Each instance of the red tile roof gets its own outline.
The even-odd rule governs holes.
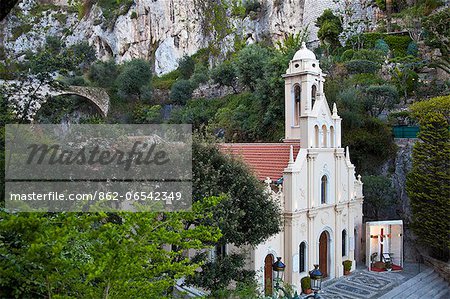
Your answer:
[[[294,154],[294,159],[297,155],[300,148],[299,141],[295,143],[288,142],[284,143],[225,143],[218,146],[223,153],[228,153],[234,156],[241,157],[246,164],[252,169],[260,180],[264,180],[268,177],[275,181],[283,176],[283,171],[287,166],[289,161],[290,147],[293,144]]]

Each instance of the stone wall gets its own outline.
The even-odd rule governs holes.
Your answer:
[[[441,261],[433,258],[427,255],[422,255],[423,258],[426,265],[428,265],[433,268],[437,272],[438,272],[440,276],[444,278],[444,280],[450,283],[450,263]]]

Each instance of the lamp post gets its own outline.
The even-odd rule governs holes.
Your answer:
[[[290,298],[290,295],[284,288],[280,286],[280,282],[282,282],[283,281],[284,271],[286,267],[284,263],[281,261],[281,257],[277,257],[277,261],[276,262],[272,264],[272,268],[276,275],[276,276],[275,280],[274,278],[275,284],[274,288],[277,292],[281,290],[284,294],[285,298],[290,299],[300,299],[298,295],[297,291],[295,291],[294,296]]]
[[[316,298],[314,299],[320,298],[320,295],[318,294],[321,289],[322,282],[323,276],[322,272],[319,269],[319,265],[315,264],[314,266],[315,268],[309,272],[309,273],[311,280],[311,289],[312,289],[314,293],[303,298]]]

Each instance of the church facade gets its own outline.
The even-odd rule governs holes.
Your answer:
[[[249,251],[248,266],[257,272],[260,284],[264,287],[266,294],[270,294],[273,287],[273,278],[272,265],[280,256],[286,265],[284,281],[293,285],[301,292],[300,279],[305,276],[318,264],[325,277],[335,278],[343,275],[343,260],[352,260],[352,270],[362,256],[362,208],[363,198],[361,176],[355,177],[355,166],[351,163],[349,150],[341,147],[341,121],[335,103],[331,110],[323,92],[325,77],[314,54],[303,44],[291,61],[285,75],[285,138],[283,143],[249,144],[228,144],[222,145],[234,155],[240,156],[266,185],[273,199],[279,201],[283,212],[284,224],[283,231]]]

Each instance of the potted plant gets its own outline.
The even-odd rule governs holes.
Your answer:
[[[312,293],[311,284],[311,278],[307,276],[301,279],[301,284],[302,292],[305,294],[310,294]]]
[[[388,262],[385,262],[385,267],[386,271],[391,271],[392,269],[392,263],[390,261],[386,261]]]
[[[350,273],[350,272],[352,265],[352,261],[350,260],[345,260],[344,262],[343,260],[344,274],[345,275],[349,275]]]

